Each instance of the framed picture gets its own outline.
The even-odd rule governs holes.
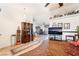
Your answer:
[[[58,23],[58,27],[63,27],[63,23]]]
[[[64,23],[64,29],[70,29],[70,23]]]

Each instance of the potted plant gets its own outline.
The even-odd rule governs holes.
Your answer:
[[[78,27],[77,25],[76,30],[79,35],[79,26]]]

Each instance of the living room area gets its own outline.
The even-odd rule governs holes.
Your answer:
[[[23,3],[16,4],[18,3],[13,4],[15,3],[10,4],[4,3],[5,4],[0,4],[0,56],[79,56],[79,21],[78,23],[79,19],[79,3],[25,3],[21,4]]]

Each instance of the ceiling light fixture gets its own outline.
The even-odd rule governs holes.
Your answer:
[[[63,3],[58,3],[60,8],[61,7],[63,6]],[[46,3],[45,6],[46,7],[51,3]]]
[[[59,6],[62,7],[63,5],[63,3],[59,3]]]

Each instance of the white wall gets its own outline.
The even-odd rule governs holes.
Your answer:
[[[30,22],[27,20],[33,20],[34,17],[36,21],[37,20],[36,22],[35,20],[35,25],[38,25],[44,22],[48,22],[47,23],[49,22],[47,21],[48,19],[47,20],[48,15],[47,13],[49,12],[44,8],[44,4],[34,4],[36,3],[32,4],[33,3],[29,4],[31,3],[27,4],[0,4],[1,11],[0,14],[0,34],[2,34],[2,36],[0,36],[0,45],[1,49],[3,47],[9,46],[11,42],[10,41],[10,37],[12,34],[16,34],[17,27],[20,26],[22,21],[24,21],[28,22],[26,21]],[[26,8],[25,10],[23,9]]]
[[[1,37],[0,35],[0,48],[6,47],[11,45],[11,43],[10,36],[6,35],[2,35]]]
[[[49,24],[52,25],[53,23],[57,23],[55,24],[60,23],[70,23],[70,29],[64,29],[63,27],[63,31],[77,31],[75,30],[77,25],[78,27],[79,25],[79,14],[75,14],[75,15],[66,16],[53,19],[52,21],[53,22]],[[68,33],[64,32],[62,38],[64,41],[65,39],[65,35],[73,35],[77,33]],[[64,28],[64,25],[63,26]]]
[[[79,25],[79,22],[78,21],[79,21],[78,17],[79,18],[79,14],[76,14],[76,15],[64,16],[64,17],[60,17],[61,18],[55,19],[56,21],[52,21],[57,23],[70,23],[70,29],[68,29],[68,30],[71,30],[72,31],[76,29],[76,26],[78,26]],[[63,30],[65,30],[64,28]],[[67,29],[66,30],[67,30]]]

